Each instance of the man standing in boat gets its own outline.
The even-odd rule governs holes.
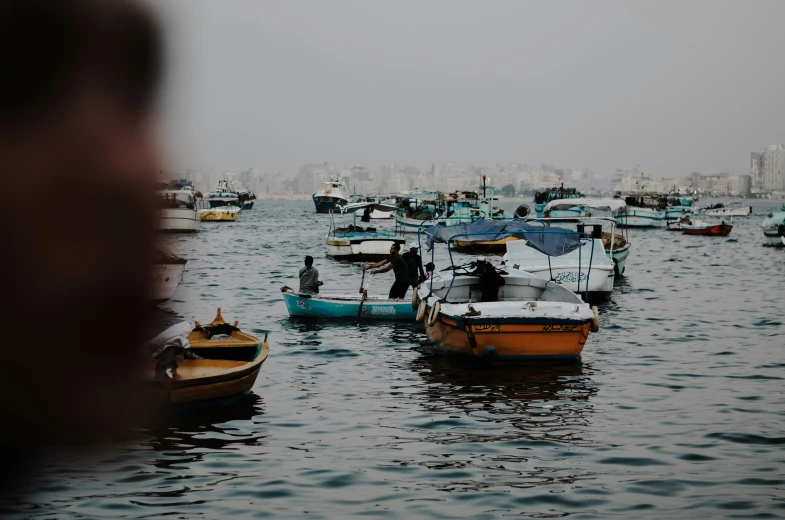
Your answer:
[[[319,280],[319,274],[317,269],[313,267],[313,257],[309,255],[305,257],[305,266],[299,272],[300,285],[299,290],[299,294],[319,294],[319,286],[323,285],[323,282]]]
[[[390,299],[400,299],[405,297],[410,284],[409,271],[405,261],[399,253],[400,249],[400,245],[396,243],[392,243],[390,250],[390,254],[385,260],[369,265],[363,267],[364,271],[381,267],[376,271],[371,271],[370,274],[377,274],[386,272],[392,269],[395,275],[395,281],[390,289],[389,296]]]
[[[419,284],[419,283],[425,279],[425,275],[421,258],[418,252],[419,247],[417,243],[412,242],[409,246],[409,251],[401,255],[407,265],[409,275],[410,285],[415,289]]]

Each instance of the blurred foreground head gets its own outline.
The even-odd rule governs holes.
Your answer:
[[[0,0],[0,60],[6,72],[0,86],[0,169],[3,175],[5,225],[2,264],[5,317],[0,384],[1,454],[34,453],[48,445],[105,437],[128,423],[136,374],[133,364],[147,307],[148,274],[155,233],[151,189],[159,164],[153,126],[154,100],[160,73],[159,35],[152,18],[138,3],[122,0]]]

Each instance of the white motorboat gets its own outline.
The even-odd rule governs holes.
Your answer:
[[[390,249],[393,243],[398,243],[402,250],[406,238],[393,234],[379,231],[374,227],[363,227],[357,225],[357,206],[374,206],[370,203],[357,203],[350,206],[342,206],[340,210],[342,214],[351,214],[353,218],[352,224],[340,226],[336,225],[335,218],[331,217],[331,224],[325,239],[328,255],[339,260],[354,261],[376,261],[384,259],[390,255]]]
[[[751,206],[742,206],[738,203],[718,203],[698,210],[701,216],[722,217],[742,217],[750,215],[752,212]]]
[[[559,211],[567,211],[576,206],[583,207],[589,216],[600,217],[609,217],[626,214],[626,202],[619,198],[572,198],[574,199],[554,200],[548,203],[543,210],[542,215],[549,218],[559,216]],[[624,274],[626,267],[626,261],[629,255],[631,244],[628,234],[611,231],[602,233],[602,239],[606,254],[616,264],[615,275],[619,276]]]
[[[150,299],[156,304],[164,302],[170,299],[174,294],[178,286],[182,280],[185,267],[187,260],[163,248],[159,248],[156,253],[156,256],[152,271],[152,281]]]
[[[341,207],[347,204],[350,198],[349,191],[345,183],[341,178],[323,183],[322,189],[313,195],[314,202],[317,213],[327,213],[340,212]]]
[[[611,218],[591,219],[581,218],[582,223],[578,224],[578,231],[581,237],[581,246],[568,253],[558,256],[550,256],[530,245],[528,241],[518,240],[506,243],[507,251],[502,264],[509,269],[528,272],[542,279],[555,281],[572,291],[589,299],[606,298],[612,293],[615,276],[617,269],[614,261],[606,252],[601,224],[588,225],[582,222],[589,220],[602,220],[610,224],[610,235],[614,234],[615,221]],[[538,219],[550,224],[564,219]],[[542,233],[548,233],[550,228],[545,226]],[[590,227],[590,233],[585,232]],[[571,216],[565,218],[571,220]]]
[[[171,187],[177,189],[166,189],[158,191],[159,203],[159,207],[158,230],[166,232],[193,232],[197,230],[199,221],[197,217],[193,187],[189,185],[180,185],[174,186],[175,180]]]
[[[664,227],[665,223],[665,214],[667,206],[665,197],[657,194],[645,193],[634,193],[624,197],[625,207],[614,212],[614,216],[617,220],[619,227],[635,227],[639,228],[660,227]]]

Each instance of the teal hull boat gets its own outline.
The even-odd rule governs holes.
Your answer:
[[[412,303],[410,299],[389,299],[385,297],[369,296],[363,300],[361,295],[342,295],[322,296],[317,294],[309,295],[301,295],[291,290],[287,290],[282,293],[290,316],[327,319],[343,319],[350,318],[355,319],[392,320],[403,320],[414,321],[417,310],[412,308]]]

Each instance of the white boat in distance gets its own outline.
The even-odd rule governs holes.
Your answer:
[[[714,205],[700,209],[699,212],[702,216],[725,217],[742,217],[750,215],[752,212],[751,206],[742,206],[738,203],[719,203]]]
[[[197,230],[199,221],[197,217],[197,211],[195,205],[195,198],[192,186],[180,186],[176,189],[167,189],[158,191],[159,203],[159,207],[158,230],[166,232],[193,232]]]
[[[345,183],[342,179],[338,178],[337,180],[333,180],[323,183],[322,189],[313,195],[316,211],[318,213],[327,213],[340,212],[342,207],[349,202],[349,191]]]

